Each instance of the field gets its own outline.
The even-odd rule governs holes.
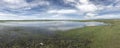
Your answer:
[[[68,38],[79,38],[80,40],[78,41],[82,41],[81,44],[82,44],[81,47],[77,47],[80,48],[120,48],[119,44],[120,46],[120,20],[93,20],[95,21],[104,22],[108,24],[107,26],[99,26],[91,27],[93,26],[89,27],[86,27],[84,28],[71,30],[63,33],[61,36]]]
[[[66,31],[56,31],[56,35],[53,36],[48,38],[49,39],[40,39],[39,37],[33,36],[33,39],[29,39],[29,38],[25,36],[22,38],[17,39],[19,40],[15,40],[9,43],[8,42],[4,42],[0,41],[1,42],[0,44],[0,48],[120,48],[120,20],[88,20],[91,21],[103,22],[109,25],[101,26],[92,26],[88,27],[80,28],[75,29]],[[20,30],[15,30],[16,32]],[[84,22],[86,21],[81,21]]]

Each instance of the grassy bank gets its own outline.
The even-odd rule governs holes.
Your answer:
[[[108,24],[109,24],[111,25],[103,26],[99,26],[91,27],[87,27],[79,29],[72,30],[62,33],[61,34],[62,37],[69,38],[76,38],[81,39],[79,41],[83,40],[82,39],[87,41],[83,42],[86,43],[88,41],[89,41],[91,42],[84,47],[87,48],[86,46],[89,46],[89,48],[120,48],[119,44],[120,46],[120,20],[93,20],[95,21],[104,22]]]

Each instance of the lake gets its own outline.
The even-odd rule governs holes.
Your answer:
[[[28,27],[29,31],[31,31],[31,28],[32,30],[37,30],[37,29],[40,30],[40,29],[44,29],[44,30],[51,30],[51,31],[54,31],[54,30],[63,30],[64,31],[65,30],[75,29],[75,28],[82,28],[82,27],[86,27],[86,26],[100,26],[100,25],[105,25],[105,23],[102,23],[102,22],[73,22],[73,21],[36,21],[36,22],[3,22],[3,23],[0,23],[1,29],[6,29],[6,27],[11,29],[11,28],[17,27],[17,28],[24,28],[26,30]],[[33,29],[32,28],[33,28]]]

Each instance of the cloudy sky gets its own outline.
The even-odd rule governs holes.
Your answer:
[[[0,20],[9,20],[13,19],[11,20],[16,19],[14,20],[19,19],[17,20],[22,19],[80,19],[78,20],[85,19],[107,19],[116,18],[120,18],[119,15],[120,17],[120,0],[0,0]]]

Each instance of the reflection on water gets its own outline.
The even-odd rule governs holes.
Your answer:
[[[95,26],[104,25],[104,23],[98,22],[77,22],[63,21],[41,21],[39,22],[10,22],[0,23],[1,26],[7,26],[7,29],[9,27],[13,28],[12,27],[24,28],[26,30],[30,30],[31,32],[31,28],[33,30],[40,30],[41,29],[53,31],[56,30],[68,30],[76,28],[79,28],[87,26]]]

